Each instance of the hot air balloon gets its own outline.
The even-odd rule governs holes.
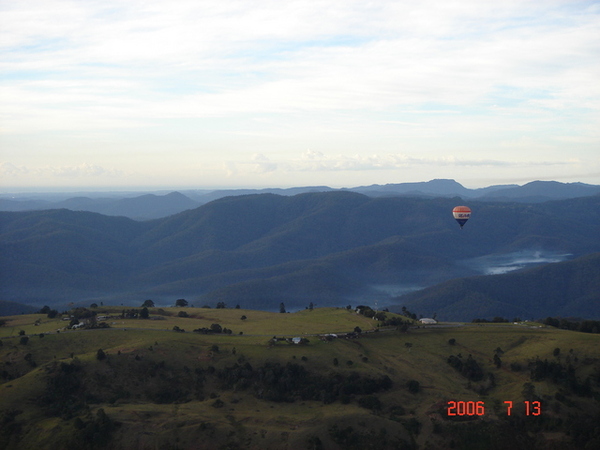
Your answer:
[[[471,211],[469,207],[465,206],[456,206],[453,210],[452,212],[455,219],[459,224],[461,228],[462,229],[464,225],[470,217],[471,213]]]

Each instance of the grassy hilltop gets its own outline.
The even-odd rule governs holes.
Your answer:
[[[149,308],[149,319],[125,318],[132,308],[99,308],[95,311],[111,328],[63,330],[70,322],[40,314],[3,317],[0,336],[0,448],[242,449],[497,448],[598,448],[600,434],[600,335],[561,330],[536,324],[442,324],[430,327],[400,326],[412,321],[402,316],[386,313],[389,326],[344,308],[320,308],[285,314],[239,309]],[[483,402],[483,413],[448,416],[448,401]],[[531,414],[540,406],[541,415],[526,415],[525,401],[529,401]],[[357,326],[362,332],[356,337],[345,339],[342,334],[355,332]],[[283,338],[304,337],[303,344],[295,344]],[[505,400],[514,403],[509,417]],[[334,332],[337,338],[323,336]]]

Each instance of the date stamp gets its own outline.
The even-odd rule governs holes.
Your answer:
[[[447,416],[481,416],[485,415],[485,402],[481,401],[448,401]],[[538,401],[523,401],[523,409],[526,416],[537,416],[541,415],[541,403]],[[506,415],[510,416],[513,411],[513,401],[503,401],[506,411]]]

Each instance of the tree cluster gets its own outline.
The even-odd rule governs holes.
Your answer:
[[[462,375],[468,379],[474,381],[481,381],[484,377],[484,373],[483,371],[475,359],[474,359],[470,353],[466,361],[460,354],[456,356],[452,355],[448,357],[447,362]]]
[[[559,318],[547,317],[543,322],[545,325],[552,326],[556,328],[595,334],[600,333],[600,321],[594,320],[570,321],[563,318]]]
[[[221,382],[221,388],[241,390],[252,388],[257,397],[267,400],[279,402],[293,402],[297,400],[310,400],[321,401],[327,404],[339,400],[348,403],[353,396],[371,395],[381,391],[388,390],[392,387],[392,380],[386,375],[378,378],[362,377],[358,373],[353,373],[348,376],[337,373],[330,375],[312,374],[302,365],[291,363],[284,365],[277,363],[265,363],[262,367],[255,369],[247,362],[243,365],[237,364],[217,371],[217,376]]]
[[[557,384],[579,396],[588,397],[593,394],[591,379],[589,375],[582,383],[577,377],[575,373],[575,367],[571,364],[562,364],[558,361],[549,361],[546,359],[542,360],[537,358],[529,364],[530,377],[532,381],[541,381],[547,379]]]
[[[46,314],[48,318],[52,319],[58,316],[59,314],[57,310],[53,309],[52,310],[49,306],[45,305],[39,312],[41,314]]]
[[[402,315],[411,319],[415,320],[417,319],[417,315],[415,313],[411,313],[405,306],[402,306],[401,311]]]
[[[210,328],[202,327],[203,328],[194,329],[193,332],[203,334],[219,334],[221,333],[230,335],[232,334],[232,330],[221,326],[220,324],[216,323],[215,324],[211,324]]]
[[[387,316],[386,316],[385,312],[381,311],[377,312],[370,307],[362,305],[360,305],[356,307],[357,312],[362,315],[368,318],[374,318],[375,320],[382,321],[382,322],[386,321]]]
[[[502,317],[495,317],[491,320],[490,320],[483,318],[477,318],[472,320],[472,323],[507,323],[510,321],[509,320]],[[518,321],[518,319],[514,319],[514,321]]]

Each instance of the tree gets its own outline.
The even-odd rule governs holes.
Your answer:
[[[415,394],[419,392],[420,388],[420,384],[418,381],[414,380],[411,380],[407,382],[407,387],[410,392]]]
[[[141,310],[139,316],[142,319],[148,319],[149,317],[149,313],[148,308],[144,306]]]
[[[494,359],[494,363],[498,369],[499,368],[502,366],[502,362],[500,357],[499,357],[497,353],[494,356],[493,361]]]
[[[178,307],[187,307],[188,305],[188,301],[184,299],[178,299],[177,301],[176,299],[175,306]]]
[[[149,308],[155,307],[155,304],[153,300],[149,299],[147,301],[146,299],[142,305],[142,307]]]
[[[216,309],[225,309],[226,307],[226,306],[225,302],[218,302],[216,306]]]
[[[20,344],[23,345],[27,345],[27,344],[29,340],[30,339],[26,336],[22,336],[20,339]]]
[[[354,332],[359,334],[362,333],[362,329],[359,327],[357,326],[354,328]]]
[[[283,302],[281,302],[280,305],[280,313],[286,313],[286,311],[285,306]]]
[[[96,357],[97,357],[97,360],[102,361],[102,360],[106,359],[106,355],[104,351],[102,349],[98,349]]]
[[[244,315],[242,315],[241,318],[241,320],[245,320],[248,318]]]
[[[308,308],[311,312],[314,308],[314,306],[313,302],[310,302]]]
[[[92,303],[90,306],[90,308],[98,308],[98,305],[96,303]]]
[[[178,317],[182,317],[184,318],[189,317],[188,313],[184,311],[179,311],[178,316]]]

